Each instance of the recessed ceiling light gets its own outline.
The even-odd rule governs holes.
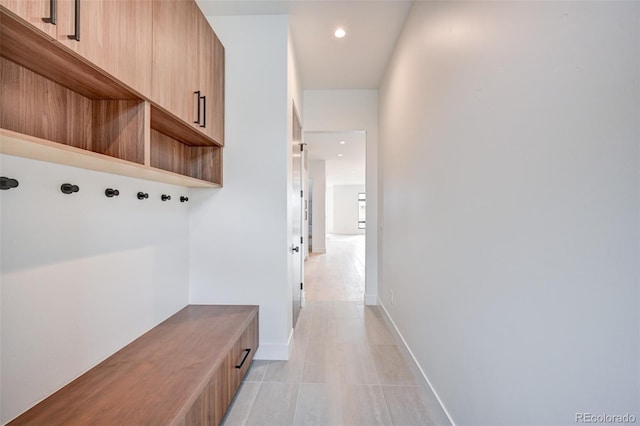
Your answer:
[[[339,28],[335,30],[334,35],[337,38],[341,38],[345,37],[346,33],[346,32],[343,28]]]
[[[338,142],[342,145],[346,144],[346,143],[343,139],[342,141]]]
[[[344,155],[342,154],[338,154],[338,157],[342,157]]]

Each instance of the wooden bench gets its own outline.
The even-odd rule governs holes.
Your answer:
[[[13,425],[216,425],[220,423],[258,347],[258,306],[228,306],[190,305],[180,311],[8,424]]]

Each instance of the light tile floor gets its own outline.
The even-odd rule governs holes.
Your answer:
[[[363,260],[364,237],[332,237],[328,242],[327,253],[340,251],[343,255],[337,258],[330,255],[312,255],[307,262],[314,277],[306,277],[308,300],[301,312],[295,329],[291,358],[287,361],[268,361],[254,360],[223,422],[225,426],[246,425],[284,426],[289,425],[446,425],[450,424],[430,391],[422,386],[422,380],[410,366],[377,307],[363,305],[361,292],[358,300],[349,300],[358,291],[363,291],[364,262],[353,262],[360,256]],[[327,284],[331,298],[321,290],[326,281],[317,277],[341,281]]]

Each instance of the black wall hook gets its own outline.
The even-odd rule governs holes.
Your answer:
[[[170,195],[162,194],[161,199],[162,201],[166,201],[171,200],[171,196]]]
[[[12,188],[16,188],[19,186],[19,182],[15,179],[6,177],[0,177],[0,190],[7,190]]]
[[[66,194],[71,194],[79,191],[79,187],[77,185],[73,185],[69,183],[66,183],[61,185],[61,191]]]
[[[140,200],[148,199],[150,194],[142,192],[138,192],[137,194],[137,198]]]
[[[105,191],[105,195],[110,198],[115,196],[119,196],[119,192],[117,189],[107,188]]]
[[[189,200],[189,198],[184,196],[181,196],[180,198],[180,202],[188,202]]]

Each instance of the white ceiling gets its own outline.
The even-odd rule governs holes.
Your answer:
[[[289,14],[291,34],[299,68],[303,89],[377,89],[413,1],[399,0],[355,0],[345,1],[317,0],[274,1],[266,0],[253,1],[249,0],[196,0],[206,16],[229,15]],[[332,36],[337,27],[343,27],[347,32],[347,36],[340,40]]]
[[[326,160],[326,181],[328,186],[339,185],[365,185],[366,159],[366,135],[364,131],[354,131],[352,132],[304,132],[304,141],[307,145],[309,160]],[[343,140],[346,144],[339,144]]]
[[[292,40],[298,64],[302,89],[377,89],[413,2],[404,0],[351,0],[347,1],[313,0],[274,1],[266,0],[196,0],[205,16],[228,15],[259,15],[288,14]],[[364,132],[335,133],[323,132],[304,132],[304,140],[308,145],[311,159],[326,159],[327,184],[365,184],[365,156],[366,136]],[[342,40],[332,36],[337,27],[345,28],[347,35]],[[337,143],[343,139],[348,143],[342,146]],[[343,157],[338,157],[337,153],[342,153]]]

